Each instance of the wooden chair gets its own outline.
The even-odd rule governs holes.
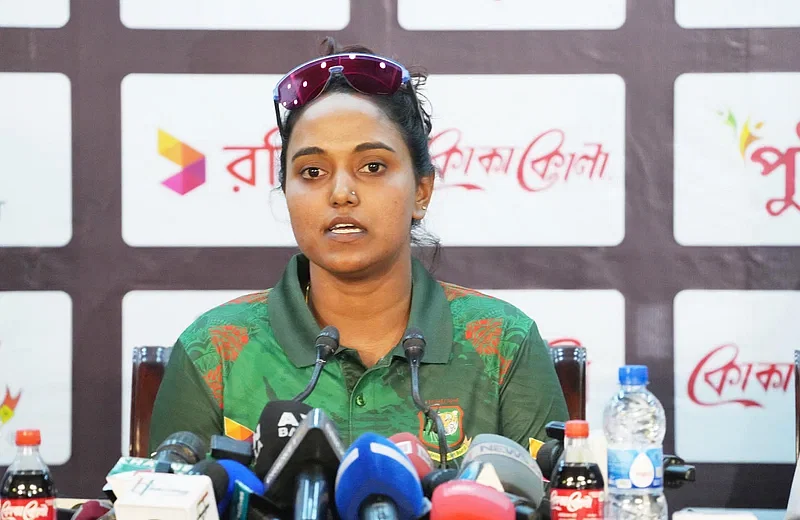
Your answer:
[[[164,374],[166,366],[172,347],[152,346],[134,347],[132,359],[132,379],[129,456],[134,457],[149,458],[150,454],[148,448],[150,424],[154,402]]]
[[[148,449],[150,424],[154,403],[172,347],[158,346],[134,347],[133,355],[129,453],[131,457],[141,457],[146,458],[150,456]],[[584,347],[572,345],[564,345],[554,342],[551,346],[550,351],[567,404],[571,419],[586,419],[586,383],[585,378],[586,352]]]

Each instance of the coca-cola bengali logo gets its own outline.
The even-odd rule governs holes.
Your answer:
[[[526,146],[493,146],[462,142],[463,132],[458,129],[446,129],[431,137],[429,145],[432,157],[438,168],[442,188],[458,188],[470,190],[486,190],[495,177],[512,177],[523,192],[541,192],[560,184],[575,183],[581,180],[597,182],[607,180],[606,170],[609,160],[609,154],[602,143],[581,143],[577,149],[571,149],[567,142],[567,134],[563,129],[553,128],[534,136]]]
[[[40,518],[50,519],[51,515],[51,508],[45,503],[40,503],[36,500],[27,501],[26,503],[12,503],[11,500],[3,501],[2,507],[0,507],[0,519],[5,520],[34,520]]]
[[[701,358],[689,377],[687,390],[690,400],[700,406],[740,405],[746,407],[764,407],[763,400],[767,393],[787,393],[794,371],[794,363],[758,362],[739,360],[741,351],[739,345],[728,343],[714,348]]]
[[[552,490],[550,500],[551,508],[558,508],[566,511],[572,513],[578,512],[579,510],[590,509],[594,508],[594,499],[590,493],[579,491],[570,492],[565,490]]]
[[[765,203],[765,210],[771,217],[778,217],[792,209],[800,212],[800,201],[795,199],[797,186],[796,177],[796,161],[800,153],[800,146],[789,147],[783,150],[773,146],[752,146],[764,137],[756,134],[765,128],[763,122],[752,123],[748,117],[741,125],[732,111],[728,110],[718,112],[724,119],[725,124],[732,128],[737,141],[739,154],[745,162],[751,162],[759,167],[761,176],[768,176],[776,172],[782,172],[784,177],[784,192],[781,196],[768,199]],[[800,121],[794,128],[795,135],[800,139]]]
[[[430,152],[440,179],[436,189],[459,188],[469,190],[487,190],[496,177],[510,177],[522,191],[531,193],[545,191],[557,185],[585,181],[598,182],[610,180],[606,172],[610,156],[602,143],[582,143],[576,147],[568,142],[567,133],[557,128],[547,130],[533,137],[526,146],[492,146],[464,142],[462,130],[450,128],[432,135],[429,141]],[[222,150],[230,158],[226,166],[226,171],[234,181],[233,191],[239,192],[242,187],[253,187],[265,183],[272,188],[278,184],[278,159],[281,146],[277,128],[272,128],[257,143],[223,146]]]

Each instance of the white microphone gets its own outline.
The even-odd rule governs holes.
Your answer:
[[[140,473],[130,489],[113,504],[117,520],[219,520],[216,500],[211,479],[205,475],[181,475],[166,473]]]

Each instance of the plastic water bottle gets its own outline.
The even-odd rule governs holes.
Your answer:
[[[617,520],[667,520],[668,516],[666,500],[663,493],[663,441],[666,430],[666,420],[663,407],[657,398],[646,388],[648,381],[648,370],[646,366],[636,365],[626,365],[619,369],[620,389],[608,402],[604,411],[604,430],[607,441],[608,487],[606,503],[606,518]]]

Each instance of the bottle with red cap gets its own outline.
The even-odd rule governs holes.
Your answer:
[[[601,471],[591,450],[588,439],[589,433],[588,422],[581,420],[566,421],[565,434],[565,448],[562,456],[557,463],[551,479],[550,498],[551,520],[567,520],[604,519],[604,491],[605,485]]]
[[[56,490],[50,475],[49,469],[40,455],[41,435],[39,430],[18,430],[16,434],[17,456],[8,468],[0,484],[0,519],[5,520],[56,520],[56,509],[55,504]]]

